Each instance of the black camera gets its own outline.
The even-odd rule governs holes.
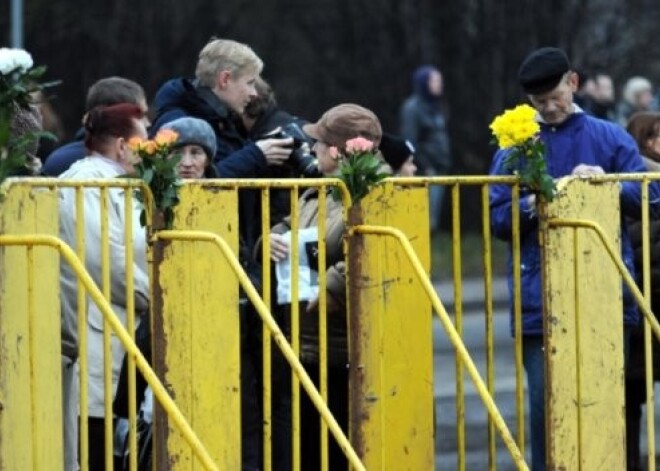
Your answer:
[[[266,135],[265,138],[270,138],[283,139],[292,138],[293,142],[291,146],[292,150],[291,154],[288,160],[289,165],[300,175],[306,178],[317,178],[323,176],[318,168],[318,161],[315,155],[310,150],[307,154],[309,147],[303,144],[310,144],[309,138],[302,130],[298,124],[293,122],[284,126],[277,132]]]

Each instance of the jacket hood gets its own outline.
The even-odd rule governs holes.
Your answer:
[[[430,93],[428,84],[430,75],[438,69],[433,66],[429,65],[423,65],[416,69],[413,75],[413,87],[414,93],[426,101],[436,101],[440,98]]]
[[[183,78],[168,80],[158,91],[154,99],[154,105],[157,116],[173,109],[181,109],[186,110],[187,114],[209,121],[214,121],[221,117],[226,117],[228,114],[228,108],[218,100],[218,106],[214,108],[200,96],[195,85],[192,80]]]

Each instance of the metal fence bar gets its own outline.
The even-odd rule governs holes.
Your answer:
[[[494,340],[493,299],[492,280],[492,253],[490,223],[489,190],[489,184],[482,185],[482,221],[484,284],[485,324],[486,347],[487,379],[488,390],[492,397],[495,398]],[[496,470],[496,452],[495,441],[496,435],[493,420],[488,416],[488,470]]]
[[[112,471],[113,467],[113,443],[114,433],[113,424],[112,401],[113,394],[112,379],[112,366],[111,331],[108,322],[104,318],[103,327],[103,376],[104,380],[103,384],[104,396],[104,432],[105,466],[108,470]],[[101,254],[102,288],[103,295],[107,301],[111,304],[111,269],[110,264],[109,241],[108,200],[109,196],[107,187],[100,188],[101,214]],[[84,356],[89,352],[83,352]]]
[[[463,296],[462,285],[462,267],[460,213],[460,185],[455,183],[452,187],[452,257],[453,267],[454,289],[455,327],[460,338],[463,334],[463,311],[462,300]],[[464,379],[464,372],[462,360],[460,356],[455,356],[456,405],[457,431],[458,470],[465,471],[465,452],[466,448],[465,427],[465,402]]]
[[[271,339],[266,325],[262,325],[262,379],[263,389],[262,393],[263,421],[263,461],[264,471],[271,471],[273,465],[272,460],[273,451],[272,444],[273,429],[272,424],[272,399],[271,376],[272,367],[271,354]],[[264,303],[270,311],[271,309],[271,283],[270,246],[269,242],[270,232],[270,190],[262,187],[261,192],[262,236],[262,271],[263,297]]]
[[[327,284],[326,275],[326,245],[325,241],[327,214],[327,187],[322,185],[319,190],[318,243],[319,302],[318,306],[319,324],[319,391],[322,399],[327,405],[328,401],[328,388],[327,365],[328,357],[327,350],[328,346],[327,339],[327,291],[325,288]],[[325,421],[320,421],[320,431],[321,471],[327,471],[329,467],[329,451],[328,428]]]
[[[125,261],[126,305],[127,329],[129,334],[134,339],[136,328],[134,293],[134,263],[133,240],[133,208],[134,202],[132,193],[129,191],[124,191],[124,214],[126,215],[124,233]],[[137,404],[136,391],[136,376],[135,361],[132,356],[127,355],[128,401],[128,409],[129,431],[128,437],[129,443],[129,469],[132,471],[137,471],[137,433],[136,426],[137,422],[136,417]],[[149,319],[141,319],[141,322],[149,322]]]
[[[517,437],[517,442],[523,456],[525,452],[525,420],[524,397],[523,362],[522,343],[522,310],[521,263],[520,218],[519,210],[520,204],[520,190],[518,186],[512,187],[512,254],[513,276],[513,302],[514,336],[514,345],[516,380]]]
[[[87,309],[86,292],[82,280],[78,277],[77,284],[77,310],[78,352],[86,352],[82,355],[78,354],[79,368],[79,388],[80,398],[79,427],[80,454],[79,458],[82,471],[88,471],[89,463],[89,441],[88,414],[89,394],[88,381],[89,373],[87,352],[88,348],[87,323]],[[75,190],[76,209],[76,255],[84,267],[86,262],[85,247],[85,229],[84,206],[83,189],[76,185]]]

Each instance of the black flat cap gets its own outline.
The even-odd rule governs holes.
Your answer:
[[[555,88],[558,84],[564,74],[570,70],[570,64],[567,56],[563,50],[552,47],[545,47],[536,50],[527,56],[519,68],[518,76],[520,84],[524,92],[532,95],[545,93]]]

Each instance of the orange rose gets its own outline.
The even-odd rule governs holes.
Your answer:
[[[172,145],[178,138],[178,133],[173,130],[169,129],[162,129],[155,135],[155,142],[159,147],[163,147]]]
[[[144,152],[148,155],[152,155],[156,153],[158,147],[157,143],[152,140],[148,140],[143,143],[143,148]]]
[[[143,139],[142,139],[138,137],[133,137],[129,139],[128,144],[129,148],[134,152],[138,152],[141,150],[143,143]]]

